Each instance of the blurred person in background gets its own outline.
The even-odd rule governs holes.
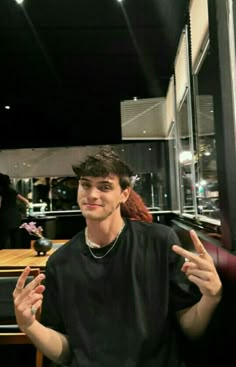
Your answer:
[[[19,227],[21,223],[21,217],[18,205],[18,200],[22,202],[27,206],[29,205],[28,199],[18,193],[12,186],[10,178],[7,174],[0,173],[0,249],[5,248],[15,248],[19,247],[20,242]]]

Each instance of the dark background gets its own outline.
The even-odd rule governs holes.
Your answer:
[[[18,4],[13,0],[1,0],[0,7],[0,120],[1,126],[0,149],[109,144],[121,143],[120,102],[134,97],[145,98],[165,96],[170,76],[173,72],[173,64],[181,32],[186,22],[189,0],[124,0],[121,4],[115,0],[39,0],[25,0],[23,6]],[[11,109],[4,109],[7,104]]]

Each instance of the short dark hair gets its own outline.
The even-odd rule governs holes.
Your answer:
[[[131,168],[123,161],[121,159],[118,154],[116,154],[113,150],[109,149],[101,149],[99,152],[93,155],[89,155],[81,162],[77,165],[72,166],[73,170],[76,174],[79,179],[86,176],[97,177],[105,177],[111,174],[117,175],[119,178],[120,185],[122,189],[124,189],[132,184],[132,177],[134,174]]]

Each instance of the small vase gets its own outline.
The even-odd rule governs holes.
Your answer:
[[[52,247],[52,242],[48,239],[44,237],[43,237],[36,239],[33,246],[39,257],[42,253],[42,255],[46,255],[46,254]]]

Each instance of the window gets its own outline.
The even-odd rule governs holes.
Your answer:
[[[203,215],[211,218],[220,219],[219,199],[218,180],[216,153],[216,144],[214,122],[214,109],[211,82],[212,84],[212,79],[208,77],[210,74],[211,64],[213,61],[210,52],[209,44],[207,44],[201,59],[195,70],[193,75],[194,81],[195,109],[196,109],[196,138],[197,142],[196,177],[197,210],[199,215]]]

